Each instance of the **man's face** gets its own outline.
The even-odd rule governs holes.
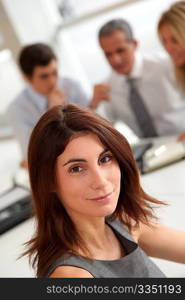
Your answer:
[[[33,71],[33,73],[31,77],[26,77],[26,80],[30,83],[34,90],[41,94],[45,95],[49,95],[53,89],[55,89],[57,84],[58,76],[57,63],[55,59],[52,59],[48,65],[44,66],[36,66]]]
[[[135,56],[135,51],[137,47],[137,42],[135,41],[128,41],[126,35],[121,30],[117,30],[111,34],[100,38],[100,46],[101,46],[108,61],[111,66],[117,73],[125,75],[129,75],[133,67]]]

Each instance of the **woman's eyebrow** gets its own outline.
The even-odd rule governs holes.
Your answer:
[[[108,152],[110,151],[106,148],[100,153],[99,157],[100,157],[107,152]]]
[[[65,166],[70,163],[79,162],[87,162],[87,160],[82,158],[74,158],[70,159],[65,163],[62,165]],[[99,155],[100,158],[104,153],[105,153],[109,151],[108,149],[104,149]]]
[[[74,158],[69,160],[64,164],[62,165],[64,166],[70,163],[77,162],[86,162],[86,160],[81,158]]]

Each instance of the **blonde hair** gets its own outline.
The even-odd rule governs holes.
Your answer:
[[[169,8],[169,9],[162,14],[158,23],[158,32],[161,42],[162,40],[160,33],[160,28],[164,25],[168,25],[171,29],[176,39],[181,46],[184,47],[184,52],[185,50],[185,1],[179,1],[175,3]],[[177,80],[177,81],[181,87],[185,90],[185,65],[181,66],[174,66]]]

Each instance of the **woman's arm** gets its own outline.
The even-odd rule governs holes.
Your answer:
[[[51,273],[49,277],[52,278],[93,278],[93,276],[87,271],[83,269],[77,267],[71,266],[59,266]]]
[[[153,223],[150,227],[144,224],[140,224],[139,229],[133,232],[133,236],[137,239],[139,245],[148,255],[153,257],[160,258],[173,261],[180,263],[185,263],[185,232],[173,229],[160,224]]]

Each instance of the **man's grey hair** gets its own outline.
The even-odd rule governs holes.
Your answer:
[[[100,29],[98,35],[99,41],[102,37],[107,36],[115,32],[116,31],[120,30],[125,33],[126,36],[128,41],[133,41],[134,39],[133,32],[131,27],[129,23],[123,19],[114,19],[104,24]]]

